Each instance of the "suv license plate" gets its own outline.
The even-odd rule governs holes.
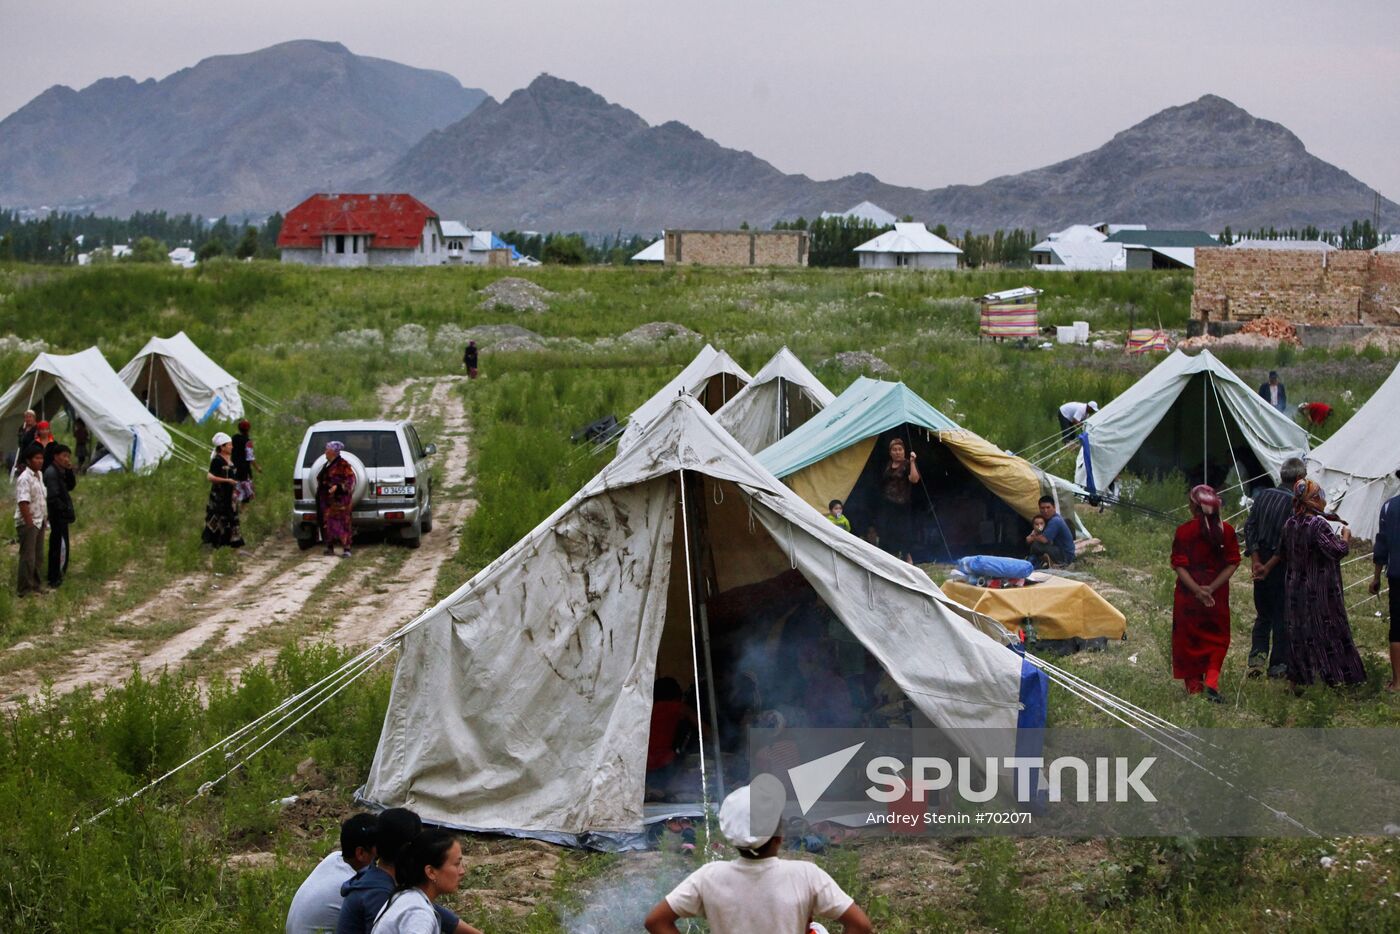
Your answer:
[[[414,487],[405,485],[403,486],[381,486],[377,488],[377,495],[382,496],[409,496],[414,494]]]

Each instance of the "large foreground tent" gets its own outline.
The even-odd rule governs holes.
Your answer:
[[[92,347],[71,356],[42,353],[0,399],[0,438],[13,439],[27,409],[33,409],[40,418],[52,421],[67,407],[74,418],[84,420],[97,446],[107,451],[128,470],[141,471],[153,467],[172,452],[172,442],[168,432],[132,393],[96,347]],[[71,440],[71,424],[62,430]]]
[[[1326,490],[1328,501],[1359,538],[1374,539],[1377,530],[1380,506],[1388,499],[1400,493],[1400,481],[1394,474],[1400,462],[1400,368],[1398,366],[1370,399],[1332,436],[1307,457],[1311,475]]]
[[[824,512],[831,499],[840,499],[857,535],[878,524],[881,474],[888,460],[887,444],[898,437],[915,453],[923,480],[914,491],[915,538],[914,557],[923,560],[954,558],[970,554],[1020,554],[1040,497],[1071,491],[1071,487],[958,425],[901,383],[861,377],[809,422],[757,455],[759,462],[813,507]]]
[[[630,446],[649,422],[667,408],[673,399],[683,393],[696,398],[707,412],[715,413],[740,392],[752,379],[726,352],[715,350],[708,342],[692,361],[675,377],[631,414],[618,445],[619,453]]]
[[[761,709],[787,710],[788,725],[846,726],[829,690],[818,697],[813,686],[851,671],[888,679],[915,721],[945,729],[991,727],[951,735],[971,756],[1012,755],[1023,731],[1044,725],[1045,675],[990,634],[995,624],[946,600],[927,576],[831,525],[758,464],[690,397],[677,397],[591,482],[508,551],[405,630],[380,741],[360,799],[371,806],[410,806],[431,823],[603,848],[640,847],[646,822],[668,813],[700,813],[699,775],[683,801],[649,806],[643,796],[654,679],[669,676],[703,698],[700,720],[715,795],[749,779],[743,726],[759,691]]]
[[[1083,424],[1088,437],[1094,487],[1105,490],[1124,470],[1154,478],[1179,470],[1191,485],[1205,481],[1220,490],[1233,469],[1239,484],[1246,486],[1267,476],[1277,483],[1284,460],[1308,453],[1307,431],[1273,408],[1207,349],[1194,357],[1177,350]],[[1076,482],[1088,485],[1090,479],[1082,449],[1076,465]]]
[[[757,453],[803,425],[833,401],[834,395],[784,346],[765,365],[742,390],[715,413],[720,424],[750,453]]]
[[[182,330],[169,338],[153,337],[120,371],[119,376],[143,404],[164,421],[179,422],[186,413],[199,423],[214,419],[239,420],[245,415],[237,380],[205,354]]]

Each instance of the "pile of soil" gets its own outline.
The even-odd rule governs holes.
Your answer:
[[[883,360],[871,353],[863,351],[849,351],[838,353],[832,358],[822,364],[833,363],[847,371],[859,371],[879,375],[889,374],[894,372],[893,368]]]
[[[622,335],[619,339],[627,343],[656,343],[678,339],[686,341],[699,340],[703,337],[698,333],[677,323],[671,322],[648,322]]]
[[[485,296],[482,300],[479,307],[484,310],[503,308],[520,312],[542,313],[548,310],[546,298],[554,293],[530,281],[514,277],[507,277],[495,281],[482,290]]]

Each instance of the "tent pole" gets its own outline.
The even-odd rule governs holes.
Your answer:
[[[694,580],[692,563],[688,497],[686,493],[686,471],[682,468],[678,472],[680,490],[682,526],[687,587],[687,603],[690,626],[695,699],[697,711],[701,704],[699,647],[697,638],[695,620],[696,613]],[[707,861],[711,850],[709,843],[709,819],[711,811],[705,755],[705,729],[702,721],[697,720],[701,776],[701,793],[704,816],[705,840],[705,854]],[[715,711],[711,704],[711,721],[715,722]]]
[[[715,747],[715,771],[718,795],[721,801],[727,792],[721,752],[717,701],[708,617],[707,602],[704,597],[706,580],[700,545],[702,531],[698,521],[691,525],[687,543],[688,553],[694,556],[687,560],[700,568],[698,579],[694,583],[692,598],[699,620],[708,696],[710,725]],[[703,479],[701,479],[701,491],[703,494]]]
[[[784,378],[779,376],[777,380],[778,388],[778,405],[779,435],[780,439],[786,437],[788,433],[788,411],[786,395],[786,382]]]

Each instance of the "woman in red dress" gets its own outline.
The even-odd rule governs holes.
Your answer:
[[[1198,485],[1190,491],[1190,506],[1193,518],[1176,529],[1170,560],[1177,576],[1173,608],[1172,645],[1173,677],[1183,680],[1188,694],[1198,694],[1204,689],[1208,700],[1223,703],[1219,690],[1219,674],[1230,642],[1230,619],[1228,582],[1241,560],[1235,530],[1220,518],[1221,499],[1210,485]]]

